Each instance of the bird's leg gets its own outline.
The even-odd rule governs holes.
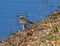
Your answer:
[[[25,25],[22,25],[22,29],[24,30],[25,29]]]
[[[24,27],[27,28],[27,24],[25,24]]]

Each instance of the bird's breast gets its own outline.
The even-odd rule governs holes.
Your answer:
[[[28,24],[28,22],[26,20],[20,19],[20,23],[23,24]]]

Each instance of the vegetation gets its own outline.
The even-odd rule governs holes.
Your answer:
[[[6,39],[0,42],[0,46],[60,46],[60,15],[58,13],[54,12],[54,14],[52,14],[46,19],[36,23],[31,27],[28,28],[22,31],[18,30],[18,31],[12,34],[10,35],[12,36],[10,36]],[[56,14],[55,15],[55,13],[56,13]]]

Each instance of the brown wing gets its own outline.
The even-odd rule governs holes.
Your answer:
[[[33,23],[29,21],[24,18],[20,18],[20,23],[23,24],[29,24],[29,23],[33,24]]]

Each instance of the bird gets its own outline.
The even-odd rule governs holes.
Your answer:
[[[19,18],[19,22],[22,24],[23,28],[24,31],[25,27],[25,26],[23,25],[32,24],[34,23],[30,21],[26,19],[25,19],[21,13],[18,14]]]

